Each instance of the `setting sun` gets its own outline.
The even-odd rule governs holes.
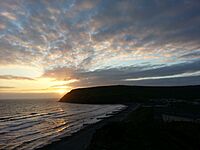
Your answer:
[[[66,90],[64,89],[59,89],[58,88],[57,93],[62,94],[66,93]]]

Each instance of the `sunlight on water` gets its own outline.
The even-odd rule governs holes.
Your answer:
[[[0,103],[0,149],[9,149],[29,150],[43,146],[61,138],[65,136],[68,136],[84,127],[85,124],[89,124],[94,123],[101,120],[97,118],[107,117],[115,111],[124,109],[126,107],[122,105],[88,105],[61,103],[53,101],[13,101],[15,100],[9,101],[1,100]]]

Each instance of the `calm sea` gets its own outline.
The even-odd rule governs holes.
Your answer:
[[[120,111],[126,107],[122,105],[94,105],[76,104],[62,103],[51,100],[0,100],[0,149],[19,149],[30,150],[41,147],[54,141],[58,140],[64,136],[68,136],[84,127],[84,124],[90,124],[95,123],[101,120],[100,118],[107,117],[117,111]]]

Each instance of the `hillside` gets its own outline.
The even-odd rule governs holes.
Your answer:
[[[180,86],[168,87],[164,87],[154,86],[156,87],[148,86],[132,86],[118,85],[115,85],[111,86],[104,86],[85,88],[76,89],[72,90],[61,98],[60,100],[61,102],[80,103],[102,104],[103,103],[119,103],[138,102],[142,102],[146,101],[150,99],[174,99],[191,100],[200,99],[200,87],[199,85],[193,86]]]
[[[88,150],[148,150],[199,150],[200,144],[199,138],[200,136],[200,127],[198,123],[190,122],[165,122],[161,120],[156,120],[154,116],[155,112],[154,108],[149,108],[141,107],[135,111],[131,112],[124,120],[111,122],[99,129],[94,134],[90,144],[87,149]]]

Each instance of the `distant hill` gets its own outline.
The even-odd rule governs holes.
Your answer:
[[[104,86],[85,88],[81,88],[72,90],[61,98],[60,100],[61,102],[80,103],[98,104],[109,103],[113,104],[116,103],[138,102],[141,102],[146,101],[150,99],[180,99],[189,100],[200,99],[200,85],[192,86],[176,86],[170,87],[154,86],[156,87],[150,86],[132,86],[118,85],[114,85],[112,86]]]

